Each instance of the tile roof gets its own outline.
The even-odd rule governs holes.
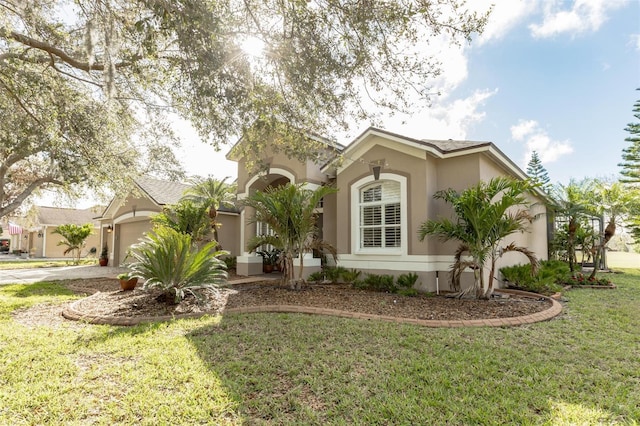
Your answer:
[[[165,205],[176,204],[180,199],[186,189],[190,187],[190,185],[183,183],[156,179],[148,176],[141,176],[135,179],[135,181],[143,192],[144,191],[153,201],[159,205]]]
[[[105,207],[101,206],[92,207],[87,209],[80,209],[62,208],[42,206],[37,206],[37,220],[40,225],[56,225],[71,224],[82,225],[86,223],[92,223],[98,227],[98,222],[93,219],[100,215],[100,211]]]
[[[475,141],[461,140],[454,140],[450,139],[446,140],[437,140],[423,139],[418,142],[425,144],[431,145],[436,147],[440,150],[444,152],[448,152],[459,151],[473,148],[486,146],[490,144],[490,142]]]

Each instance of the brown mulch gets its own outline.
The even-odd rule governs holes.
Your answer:
[[[140,285],[133,291],[120,291],[118,279],[100,278],[64,281],[64,285],[76,293],[90,296],[75,303],[76,308],[84,314],[112,317],[140,317],[176,315],[205,312],[215,314],[220,313],[226,308],[268,305],[292,305],[316,307],[371,314],[428,320],[465,320],[516,317],[544,311],[551,306],[551,302],[543,298],[511,295],[486,301],[453,299],[442,296],[426,295],[408,297],[392,294],[357,290],[341,284],[313,284],[300,291],[293,291],[280,285],[278,281],[264,281],[247,284],[237,284],[208,293],[200,300],[190,296],[178,305],[166,302],[159,293],[143,291]],[[61,312],[66,305],[43,304],[14,312],[14,318],[20,323],[31,326],[46,325],[55,326],[70,322],[62,317]]]

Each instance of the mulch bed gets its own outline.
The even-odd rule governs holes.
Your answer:
[[[62,283],[76,293],[92,295],[75,303],[73,307],[84,314],[120,318],[178,316],[186,314],[205,313],[218,314],[230,308],[271,305],[288,305],[324,308],[360,313],[426,320],[465,320],[506,318],[528,315],[547,310],[552,304],[546,298],[517,295],[510,295],[489,300],[463,300],[431,295],[420,295],[416,297],[407,297],[393,294],[356,290],[347,285],[335,284],[310,285],[300,291],[294,291],[282,286],[276,281],[265,281],[247,284],[237,284],[208,293],[200,301],[191,295],[178,305],[168,303],[156,292],[144,291],[139,287],[132,291],[120,291],[118,279],[101,279],[70,280]],[[15,320],[28,325],[56,325],[66,321],[60,315],[65,305],[50,305],[45,304],[14,312]]]

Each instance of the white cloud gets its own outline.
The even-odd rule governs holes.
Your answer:
[[[640,50],[640,34],[631,34],[629,38],[629,44],[636,50]]]
[[[388,130],[419,139],[427,138],[432,139],[466,139],[470,126],[484,119],[485,113],[479,109],[484,105],[485,101],[497,93],[497,90],[478,90],[468,97],[447,102],[443,98],[431,107],[414,114],[410,117],[404,116],[397,116],[385,121],[384,126]]]
[[[570,33],[575,34],[592,31],[597,31],[600,27],[608,18],[607,13],[612,10],[625,6],[627,2],[620,0],[575,0],[569,10],[560,8],[567,3],[563,1],[551,1],[544,3],[543,14],[544,16],[542,24],[533,24],[529,25],[532,35],[537,38],[542,38],[551,37],[563,33]]]
[[[555,162],[562,156],[573,152],[573,148],[569,140],[560,141],[554,140],[550,137],[544,129],[540,127],[539,123],[534,120],[520,120],[517,124],[510,127],[512,139],[519,142],[524,142],[525,146],[525,153],[522,161],[522,165],[526,165],[530,159],[533,151],[537,152],[542,162],[547,163]]]
[[[493,4],[493,8],[484,31],[478,39],[480,45],[490,41],[500,39],[506,35],[510,30],[518,25],[529,15],[535,12],[537,8],[537,2],[529,0],[525,1],[501,0],[475,0],[472,7],[479,12],[484,12]]]

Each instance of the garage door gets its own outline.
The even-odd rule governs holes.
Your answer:
[[[115,254],[114,264],[117,265],[124,261],[127,251],[131,245],[138,243],[138,240],[142,237],[144,233],[150,231],[152,228],[151,222],[147,219],[141,221],[125,223],[120,224],[116,226],[116,236],[119,240],[117,245],[118,250]]]

